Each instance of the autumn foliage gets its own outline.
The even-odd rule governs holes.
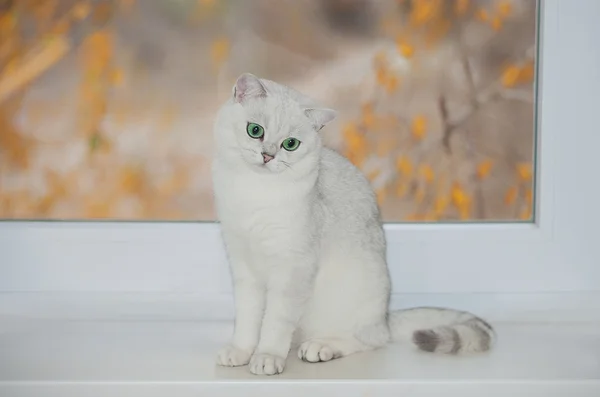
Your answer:
[[[161,88],[132,99],[146,84],[144,78],[151,72],[149,67],[135,62],[138,49],[129,48],[114,20],[139,18],[140,1],[130,0],[0,0],[0,218],[123,219],[213,219],[208,168],[210,149],[201,154],[172,149],[186,110],[174,101],[164,100],[153,110],[144,100],[167,97]],[[436,221],[502,219],[532,219],[534,199],[532,153],[519,156],[476,149],[481,135],[471,139],[473,129],[485,129],[487,110],[515,103],[533,113],[534,53],[531,49],[503,60],[490,71],[474,61],[474,55],[495,44],[516,20],[515,1],[482,2],[465,0],[391,0],[379,2],[373,43],[388,43],[373,53],[363,95],[344,105],[340,124],[329,134],[339,137],[337,149],[363,170],[375,188],[385,221]],[[227,0],[188,0],[176,7],[168,2],[161,3],[166,13],[186,29],[198,29],[199,45],[187,53],[205,68],[196,72],[199,79],[215,80],[231,60],[236,39],[216,21],[234,6]],[[458,77],[452,91],[419,85],[439,57]],[[57,136],[45,132],[44,125],[56,121],[59,107],[67,108],[69,117]],[[294,10],[289,24],[305,32],[311,13],[303,16]],[[289,46],[305,52],[318,47],[299,31],[295,36],[303,42]],[[52,100],[33,101],[39,87],[55,85]],[[474,32],[489,36],[489,44],[473,45],[468,40]],[[70,68],[77,72],[63,80],[53,84],[53,73]],[[163,62],[150,42],[143,56]],[[430,96],[415,100],[414,92],[428,90]],[[198,132],[210,136],[210,128],[198,125]],[[48,166],[50,155],[58,156],[60,161]],[[527,139],[533,140],[533,124],[529,126]],[[205,108],[213,113],[216,103]]]

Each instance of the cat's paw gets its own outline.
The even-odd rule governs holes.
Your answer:
[[[221,366],[226,366],[231,367],[247,365],[250,361],[251,353],[245,350],[243,350],[229,344],[220,350],[217,356],[217,364]]]
[[[269,354],[254,354],[251,358],[249,366],[250,372],[256,375],[274,375],[282,373],[284,369],[285,365],[285,358]]]
[[[312,363],[329,361],[337,357],[332,347],[324,343],[317,341],[307,341],[302,343],[298,351],[298,356],[301,360]]]

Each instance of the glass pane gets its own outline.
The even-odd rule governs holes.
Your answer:
[[[384,221],[531,221],[533,212],[534,92],[537,4],[531,0],[164,0],[78,1],[72,0],[14,1],[0,1],[0,219],[27,219],[214,220],[210,168],[213,149],[212,122],[218,107],[228,98],[237,76],[246,71],[295,88],[339,112],[338,118],[321,132],[327,145],[344,154],[367,175],[377,194]]]

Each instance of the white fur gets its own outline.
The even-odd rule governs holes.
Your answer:
[[[390,281],[385,256],[385,238],[374,194],[368,182],[361,172],[342,156],[322,146],[319,130],[336,116],[332,110],[320,108],[311,100],[293,89],[245,73],[238,78],[231,97],[218,113],[215,124],[216,153],[213,168],[214,187],[217,209],[234,281],[236,317],[233,339],[218,355],[217,364],[229,366],[250,365],[251,373],[272,375],[282,372],[295,334],[299,357],[309,362],[326,361],[358,352],[379,348],[393,339],[402,339],[403,330],[410,330],[408,336],[419,329],[411,319],[417,313],[425,314],[428,327],[460,325],[462,321],[477,319],[473,315],[454,311],[429,309],[393,313],[388,324],[388,308]],[[248,122],[264,126],[264,140],[251,138],[245,130]],[[280,146],[288,136],[302,141],[297,151],[288,152]],[[473,332],[464,331],[460,334],[473,340],[468,344],[463,342],[462,346],[479,346]],[[261,152],[274,153],[274,159],[264,164]],[[441,336],[441,347],[448,341],[445,328],[436,336]],[[446,348],[435,351],[451,352],[452,348]]]

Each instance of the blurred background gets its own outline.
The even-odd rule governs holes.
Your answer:
[[[322,131],[326,144],[343,154],[364,171],[376,191],[385,222],[533,220],[534,90],[537,10],[535,0],[5,0],[0,0],[0,219],[214,220],[210,167],[213,150],[212,125],[215,112],[227,98],[238,74],[246,71],[291,86],[340,111],[339,119]]]

